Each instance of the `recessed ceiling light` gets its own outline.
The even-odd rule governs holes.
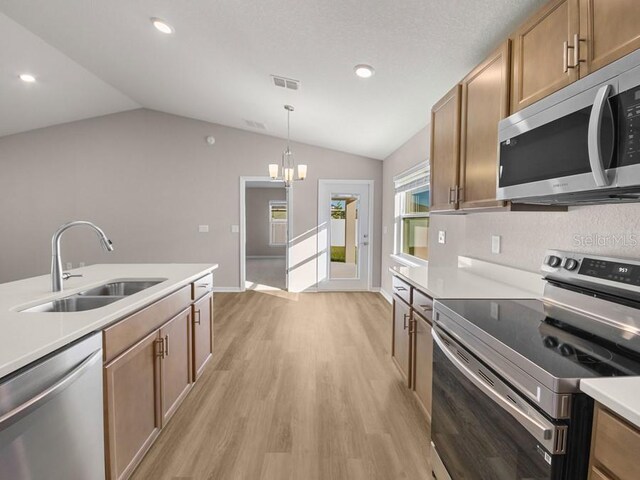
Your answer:
[[[32,83],[36,81],[35,75],[34,77],[33,75],[26,73],[22,73],[24,74],[20,74],[19,77],[22,81],[28,83]]]
[[[152,16],[151,21],[154,27],[159,31],[165,34],[173,34],[174,32],[174,28],[161,19]]]
[[[372,66],[364,64],[362,64],[354,66],[354,71],[357,76],[361,78],[369,78],[373,76],[375,72],[374,68]]]

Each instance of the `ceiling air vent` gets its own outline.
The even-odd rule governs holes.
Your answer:
[[[266,126],[264,123],[245,119],[244,121],[247,126],[251,128],[262,130],[266,130]]]
[[[274,85],[278,87],[285,88],[293,90],[299,90],[300,86],[300,81],[284,77],[273,75],[271,75]]]

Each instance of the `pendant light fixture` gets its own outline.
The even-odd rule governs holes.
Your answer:
[[[307,175],[307,165],[303,164],[296,165],[293,153],[290,147],[290,115],[293,110],[294,112],[294,107],[290,105],[285,105],[284,107],[287,112],[287,144],[286,148],[282,154],[281,164],[269,164],[269,175],[272,180],[278,180],[283,181],[286,187],[290,187],[293,181],[300,181],[305,179]]]

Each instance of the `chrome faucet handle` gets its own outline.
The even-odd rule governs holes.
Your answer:
[[[62,275],[62,279],[65,280],[66,280],[73,277],[83,277],[83,274],[71,274],[67,272],[63,272]]]

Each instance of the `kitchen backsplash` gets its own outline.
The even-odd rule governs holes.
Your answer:
[[[432,215],[430,225],[430,265],[455,265],[459,254],[531,271],[538,271],[547,248],[567,249],[571,251],[636,258],[640,258],[640,204],[571,207],[568,212],[515,212],[481,213],[466,215]],[[501,239],[501,254],[491,253],[491,235],[499,235]],[[438,244],[438,230],[447,230],[446,245]]]

